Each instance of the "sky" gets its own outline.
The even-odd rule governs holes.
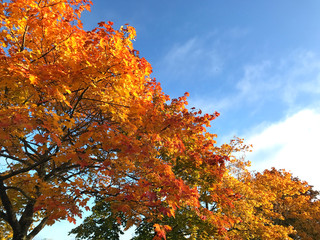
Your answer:
[[[263,0],[259,1],[245,0],[203,0],[199,1],[189,0],[164,0],[160,1],[148,0],[119,0],[115,1],[103,0],[94,0],[91,12],[85,13],[82,18],[86,30],[94,29],[100,21],[113,21],[116,29],[127,23],[136,28],[137,36],[133,46],[153,65],[153,76],[161,83],[164,92],[172,97],[182,96],[186,92],[190,92],[189,106],[198,108],[208,113],[220,112],[220,117],[214,121],[209,131],[218,134],[218,143],[227,143],[235,136],[245,139],[245,143],[253,145],[253,152],[246,155],[252,163],[252,169],[258,171],[273,167],[285,169],[301,179],[306,181],[320,190],[319,157],[318,153],[320,133],[320,2],[316,0]],[[35,240],[65,240],[74,239],[66,235],[74,226],[61,221],[53,227],[46,228]],[[129,239],[127,234],[122,240]]]

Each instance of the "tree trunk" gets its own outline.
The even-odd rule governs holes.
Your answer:
[[[14,233],[13,236],[12,240],[27,240],[27,238],[26,234],[24,234],[20,232],[21,233]]]

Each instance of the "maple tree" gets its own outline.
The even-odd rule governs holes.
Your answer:
[[[172,100],[162,92],[160,85],[150,77],[152,70],[150,64],[133,48],[132,41],[135,37],[135,30],[130,25],[114,30],[111,22],[102,22],[92,31],[83,30],[80,19],[81,11],[90,10],[91,0],[0,0],[0,67],[0,201],[0,225],[2,238],[23,239],[32,239],[46,226],[64,218],[75,223],[75,216],[81,216],[81,207],[88,209],[87,202],[93,196],[103,196],[113,211],[122,211],[126,219],[126,228],[138,223],[144,218],[156,223],[156,239],[163,238],[171,226],[161,225],[161,219],[175,215],[177,208],[187,207],[201,215],[201,199],[206,191],[215,192],[223,176],[228,155],[215,145],[215,135],[205,131],[218,113],[210,115],[186,108],[188,94]],[[212,220],[223,225],[223,219],[209,214]]]

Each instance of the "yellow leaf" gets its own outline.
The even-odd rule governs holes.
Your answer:
[[[31,75],[30,74],[29,79],[31,83],[32,84],[36,84],[37,82],[37,77],[33,75]]]

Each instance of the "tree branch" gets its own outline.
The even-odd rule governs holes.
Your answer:
[[[50,158],[44,158],[43,160],[29,166],[30,167],[19,169],[21,170],[14,171],[9,174],[4,175],[0,176],[0,181],[2,181],[17,175],[23,173],[27,172],[31,170],[36,169],[34,168],[50,160]]]
[[[45,226],[47,222],[48,218],[49,217],[44,217],[46,218],[43,218],[39,224],[28,234],[27,239],[28,240],[30,240],[34,238]]]
[[[77,102],[75,104],[72,109],[70,116],[70,118],[72,118],[75,111],[75,110],[82,99],[85,93],[89,88],[91,86],[89,86],[85,88],[82,92],[78,98]]]
[[[26,24],[25,30],[23,34],[22,42],[20,48],[20,52],[22,52],[24,50],[25,46],[26,34],[28,30],[29,26],[27,25]]]
[[[8,158],[12,160],[17,161],[21,163],[25,163],[25,161],[13,156],[4,154],[0,152],[0,156],[6,158]]]
[[[45,53],[43,54],[39,57],[36,59],[34,59],[30,62],[33,63],[38,60],[40,60],[40,59],[45,57],[47,55],[54,50],[55,50],[56,46],[53,46],[52,48]]]
[[[29,156],[29,153],[27,149],[29,149],[33,152],[40,158],[41,156],[29,143],[26,139],[20,137],[19,140],[23,142],[24,143],[25,151]]]

